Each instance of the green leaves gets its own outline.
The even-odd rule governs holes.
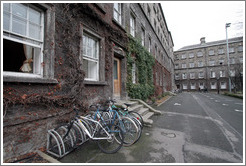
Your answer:
[[[153,66],[155,61],[153,56],[141,45],[141,42],[129,36],[128,54],[127,57],[127,89],[129,97],[134,98],[145,100],[151,96],[154,92],[153,77]],[[135,84],[132,83],[132,66],[134,62],[135,62],[137,70],[137,83]]]

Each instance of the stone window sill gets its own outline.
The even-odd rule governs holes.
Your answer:
[[[89,85],[93,86],[94,85],[103,86],[108,85],[107,82],[103,81],[89,81],[85,80],[84,83],[85,85]]]
[[[17,77],[11,76],[5,77],[4,75],[3,80],[3,82],[14,82],[29,83],[45,83],[52,84],[56,84],[59,82],[55,79],[49,78],[37,78],[21,77]]]

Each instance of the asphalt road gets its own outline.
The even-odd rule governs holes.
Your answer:
[[[243,163],[243,118],[244,114],[243,109],[243,100],[221,95],[206,93],[188,93],[183,92],[171,98],[160,106],[156,108],[162,112],[162,115],[152,117],[154,122],[152,127],[144,127],[142,135],[139,141],[135,144],[129,147],[124,147],[114,154],[105,154],[100,151],[95,143],[89,141],[84,144],[78,149],[77,149],[58,161],[65,163],[128,163],[189,163]]]
[[[209,93],[182,93],[172,98],[157,109],[163,111],[165,118],[156,120],[155,127],[163,127],[167,129],[184,133],[185,138],[185,142],[183,146],[184,162],[193,163],[193,162],[206,163],[217,162],[221,163],[232,162],[242,162],[243,158],[243,118],[244,114],[243,109],[243,100],[227,96]]]

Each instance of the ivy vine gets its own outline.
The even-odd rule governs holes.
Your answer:
[[[150,96],[154,94],[153,73],[153,66],[155,61],[153,56],[142,46],[140,40],[138,40],[130,36],[129,37],[128,51],[127,58],[127,88],[128,96],[132,98],[145,100],[149,98]],[[135,62],[136,70],[136,76],[137,82],[133,84],[132,78],[133,80],[132,71],[133,65]]]

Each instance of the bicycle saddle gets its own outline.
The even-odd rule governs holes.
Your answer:
[[[132,105],[132,104],[127,103],[123,103],[128,107]]]

